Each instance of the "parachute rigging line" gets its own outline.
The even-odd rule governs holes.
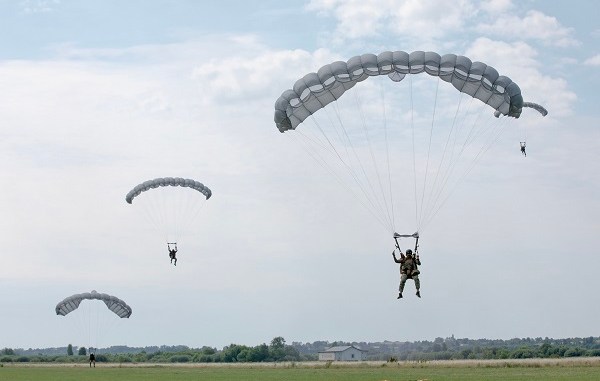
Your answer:
[[[436,82],[435,95],[433,105],[432,117],[430,130],[429,135],[428,143],[426,164],[422,190],[420,207],[418,223],[417,224],[418,232],[421,226],[423,213],[423,207],[428,176],[432,142],[434,126],[435,126],[435,119],[437,106],[440,78],[439,80],[439,76]]]
[[[379,190],[381,194],[381,199],[383,203],[379,205],[380,210],[387,215],[387,219],[392,229],[393,229],[393,220],[390,215],[390,209],[387,203],[387,199],[384,193],[384,189],[378,167],[373,150],[373,145],[371,144],[371,140],[368,131],[366,120],[363,109],[362,104],[358,91],[355,91],[354,94],[358,109],[361,117],[362,125],[363,132],[366,140],[370,155],[373,167],[375,170],[376,175],[379,186]],[[372,195],[377,193],[373,186],[369,183],[371,189]],[[376,202],[379,198],[374,198]],[[368,180],[368,177],[365,173],[365,176]]]
[[[411,53],[396,51],[356,56],[345,62],[336,61],[302,77],[275,102],[275,123],[280,132],[295,130],[291,135],[301,142],[311,157],[353,194],[363,194],[356,199],[383,225],[393,231],[397,221],[406,222],[406,217],[410,217],[410,192],[414,193],[415,228],[420,232],[428,225],[458,186],[502,134],[507,118],[502,118],[497,130],[480,121],[484,111],[478,114],[471,110],[477,104],[495,116],[510,116],[518,119],[524,108],[532,108],[544,115],[548,111],[536,104],[524,101],[518,85],[485,63],[472,61],[467,57],[450,54],[442,56],[434,52],[415,51]],[[411,93],[388,102],[383,83],[385,74],[392,89],[407,89]],[[437,78],[434,93],[422,88],[414,75],[421,73]],[[421,134],[419,128],[423,123],[420,106],[432,107],[428,129]],[[458,91],[457,101],[447,104],[440,94],[454,94],[452,87]],[[379,83],[380,113],[374,113],[373,106],[379,104],[373,97],[377,91],[373,84]],[[342,169],[357,186],[349,186],[335,169]],[[433,102],[416,103],[421,95],[433,95]],[[355,105],[347,113],[340,110],[343,104],[354,100]],[[316,113],[328,117],[330,126],[322,125],[318,120]],[[395,105],[402,114],[410,106],[410,115],[391,115]],[[376,76],[381,76],[382,81],[358,83]],[[424,138],[424,151],[417,147],[417,138]],[[412,171],[408,168],[411,142],[412,146]],[[408,75],[406,86],[391,85],[403,80]],[[404,125],[410,123],[412,141],[408,139],[408,132]],[[452,86],[443,89],[439,84],[442,80]],[[477,148],[479,138],[490,139]],[[356,87],[351,96],[343,97],[344,93]],[[395,216],[397,212],[408,211],[408,216]],[[310,136],[310,125],[315,125],[314,136]],[[416,160],[426,158],[424,168]],[[300,125],[307,119],[313,120],[305,127]],[[464,95],[472,97],[468,103],[463,100]],[[412,174],[413,190],[408,183]],[[381,127],[375,124],[383,117]],[[467,153],[474,158],[464,160]],[[396,151],[401,160],[395,160]]]

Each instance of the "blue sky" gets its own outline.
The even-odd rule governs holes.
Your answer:
[[[596,89],[600,84],[600,29],[591,16],[600,10],[595,1],[485,1],[433,2],[405,1],[220,2],[112,1],[54,1],[0,1],[0,161],[2,165],[0,297],[4,306],[0,326],[13,328],[0,335],[0,347],[37,347],[78,345],[82,335],[67,318],[55,316],[53,308],[65,296],[94,289],[121,297],[134,308],[131,319],[105,331],[96,344],[222,346],[234,343],[256,345],[282,335],[287,341],[340,340],[422,340],[448,336],[480,338],[597,336],[598,238],[600,210],[600,139]],[[526,99],[544,104],[550,113],[546,118],[520,118],[520,126],[527,126],[528,156],[525,160],[514,146],[522,137],[519,132],[504,134],[438,214],[422,240],[422,300],[411,296],[397,302],[398,269],[389,256],[394,244],[386,230],[295,143],[278,132],[273,122],[273,104],[280,94],[303,75],[333,61],[387,50],[423,50],[460,54],[490,64],[519,84]],[[124,202],[126,192],[144,179],[167,176],[192,177],[214,190],[181,250],[179,266],[169,266],[164,241],[157,238],[135,207]],[[403,326],[405,321],[417,322],[408,332]]]
[[[2,53],[5,58],[23,58],[52,56],[52,46],[66,44],[90,48],[123,48],[136,45],[172,43],[214,34],[241,34],[254,33],[275,44],[282,44],[282,48],[288,48],[291,41],[297,46],[306,44],[303,37],[314,34],[314,27],[320,29],[312,12],[308,12],[302,2],[291,2],[285,7],[275,1],[264,1],[254,4],[236,1],[224,1],[219,3],[184,1],[174,3],[166,1],[132,1],[124,3],[116,1],[101,2],[3,1],[1,5],[3,14],[12,16],[3,18],[3,27],[11,32],[2,36],[3,44],[10,47]],[[311,46],[315,46],[315,41],[310,41]],[[311,29],[303,27],[311,24]]]

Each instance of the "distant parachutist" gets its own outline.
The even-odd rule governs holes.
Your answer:
[[[169,256],[171,260],[172,265],[174,260],[174,264],[176,267],[177,260],[176,256],[177,250],[177,243],[167,243],[168,246]],[[173,245],[173,248],[171,248],[171,245]]]

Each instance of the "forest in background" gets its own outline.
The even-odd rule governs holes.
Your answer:
[[[135,347],[121,346],[113,346],[106,348],[92,349],[98,362],[174,363],[197,362],[201,363],[222,362],[228,363],[237,362],[318,361],[318,353],[334,346],[352,345],[365,351],[367,360],[392,361],[416,361],[466,359],[500,359],[590,357],[600,356],[600,337],[555,339],[547,338],[516,338],[507,340],[495,339],[478,339],[458,338],[452,337],[412,342],[390,341],[376,342],[316,341],[311,343],[293,342],[289,345],[283,337],[274,337],[269,344],[264,343],[253,347],[244,345],[232,344],[219,349],[208,346],[193,348],[184,345]],[[64,347],[48,348],[5,348],[0,351],[0,363],[15,362],[84,362],[88,360],[89,348],[68,345]]]

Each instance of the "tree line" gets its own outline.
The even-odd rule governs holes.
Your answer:
[[[507,359],[530,358],[591,357],[600,356],[600,337],[556,339],[544,338],[518,338],[507,340],[491,339],[439,338],[429,341],[402,342],[398,341],[370,342],[318,341],[311,343],[292,342],[289,346],[281,336],[272,339],[269,344],[264,343],[256,346],[231,344],[219,350],[212,347],[190,348],[186,346],[160,346],[138,347],[117,346],[94,350],[97,362],[174,363],[183,363],[187,362],[206,363],[305,361],[314,361],[318,359],[318,353],[333,346],[352,345],[366,351],[367,360],[392,361],[417,361],[467,359]],[[0,362],[86,362],[89,350],[84,347],[74,347],[70,344],[66,347],[38,349],[19,349],[5,348],[0,351]]]
[[[225,363],[240,362],[266,362],[299,361],[308,360],[307,356],[302,356],[293,346],[287,345],[283,337],[274,337],[268,345],[264,343],[253,347],[244,345],[232,344],[220,350],[212,347],[192,348],[184,346],[162,347],[146,347],[139,351],[133,351],[129,348],[123,346],[91,350],[95,353],[96,362],[141,363],[180,363],[193,362],[202,363],[221,362]],[[71,363],[88,361],[87,354],[91,351],[83,347],[73,347],[70,343],[66,348],[51,348],[50,351],[43,349],[28,349],[28,350],[5,348],[0,352],[0,363],[5,362],[60,362]],[[62,349],[64,354],[56,354],[56,351]]]

